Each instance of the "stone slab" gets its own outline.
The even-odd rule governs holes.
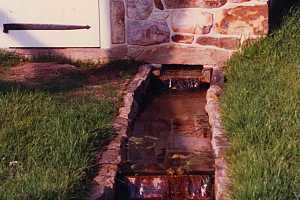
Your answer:
[[[169,64],[191,64],[212,65],[222,65],[231,57],[234,52],[229,50],[216,49],[212,48],[200,47],[195,47],[179,45],[168,44],[166,45],[148,47],[144,49],[140,52],[136,58],[138,60],[142,60],[150,63]],[[128,48],[134,48],[133,46]]]

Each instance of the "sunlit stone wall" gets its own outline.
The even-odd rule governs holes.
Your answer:
[[[192,64],[223,64],[243,44],[247,41],[251,41],[266,35],[268,32],[268,0],[111,0],[111,7],[112,35],[112,42],[114,46],[128,44],[128,56],[153,63]]]

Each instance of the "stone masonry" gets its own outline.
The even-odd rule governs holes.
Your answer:
[[[221,65],[230,58],[233,53],[247,40],[254,40],[264,36],[268,33],[268,0],[111,0],[112,42],[114,46],[127,45],[128,49],[128,56],[135,59],[146,61],[151,63],[168,64],[186,64]]]

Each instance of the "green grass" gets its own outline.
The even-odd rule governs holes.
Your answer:
[[[232,199],[241,200],[251,199],[256,200],[260,199],[277,200],[289,200],[300,199],[300,33],[300,10],[293,10],[280,29],[267,38],[260,41],[245,49],[239,54],[233,57],[229,63],[226,72],[227,81],[225,85],[225,91],[221,104],[223,115],[223,122],[232,144],[232,148],[228,155],[228,159],[231,165],[231,173],[233,182]]]
[[[106,99],[99,100],[85,99],[66,100],[61,97],[54,97],[48,93],[44,92],[21,91],[15,90],[0,95],[0,157],[1,161],[0,166],[0,199],[14,200],[19,199],[70,199],[74,193],[79,198],[73,191],[80,182],[87,178],[85,172],[90,167],[92,159],[95,158],[95,153],[100,146],[102,140],[112,135],[111,123],[116,111],[116,104],[110,100]]]
[[[121,69],[127,68],[127,70],[121,71],[128,74],[130,74],[135,73],[136,69],[136,66],[141,64],[143,63],[141,62],[136,62],[138,61],[124,59],[118,60],[114,60],[107,63],[103,63],[99,60],[100,61],[86,60],[77,60],[62,56],[63,55],[55,54],[46,54],[36,55],[30,58],[27,58],[17,54],[13,52],[8,51],[4,49],[0,49],[0,67],[4,69],[7,69],[22,63],[28,62],[32,62],[43,63],[52,62],[60,64],[70,64],[81,68],[82,69],[93,69],[98,67],[102,65],[106,65],[110,67],[121,66]]]
[[[23,62],[27,60],[25,58],[18,55],[14,53],[3,50],[0,49],[0,67],[4,67],[5,68],[13,66]]]
[[[3,49],[1,50],[0,48],[0,67],[5,68],[9,68],[25,62],[38,62],[42,63],[49,62],[53,62],[61,64],[69,64],[88,69],[90,68],[94,68],[100,65],[102,63],[89,60],[85,60],[83,61],[79,60],[75,60],[59,55],[54,54],[44,55],[38,55],[34,56],[31,58],[26,58],[13,52],[10,52]]]
[[[0,200],[32,200],[81,199],[85,196],[95,167],[96,153],[100,151],[106,141],[113,136],[112,123],[120,104],[120,94],[115,82],[121,82],[130,77],[135,73],[139,64],[131,61],[117,61],[109,64],[99,69],[103,74],[112,73],[119,74],[116,78],[106,80],[100,85],[103,97],[96,99],[90,96],[82,97],[63,96],[70,90],[60,90],[54,91],[46,89],[32,90],[19,86],[12,82],[8,82],[0,79]]]

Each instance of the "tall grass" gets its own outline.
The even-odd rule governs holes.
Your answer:
[[[86,177],[85,171],[90,165],[99,144],[102,140],[112,135],[111,126],[111,122],[114,116],[116,109],[116,105],[111,101],[106,99],[100,100],[85,99],[67,100],[52,96],[45,92],[37,92],[14,90],[9,92],[0,93],[0,175],[0,199],[14,200],[37,199],[71,199],[75,186]]]
[[[227,82],[225,85],[225,93],[222,99],[222,108],[224,125],[232,144],[232,149],[229,153],[228,159],[231,164],[233,187],[231,197],[238,200],[252,199],[289,200],[300,199],[300,19],[300,10],[293,10],[280,29],[267,38],[247,48],[242,52],[231,59],[229,66],[226,72]]]

